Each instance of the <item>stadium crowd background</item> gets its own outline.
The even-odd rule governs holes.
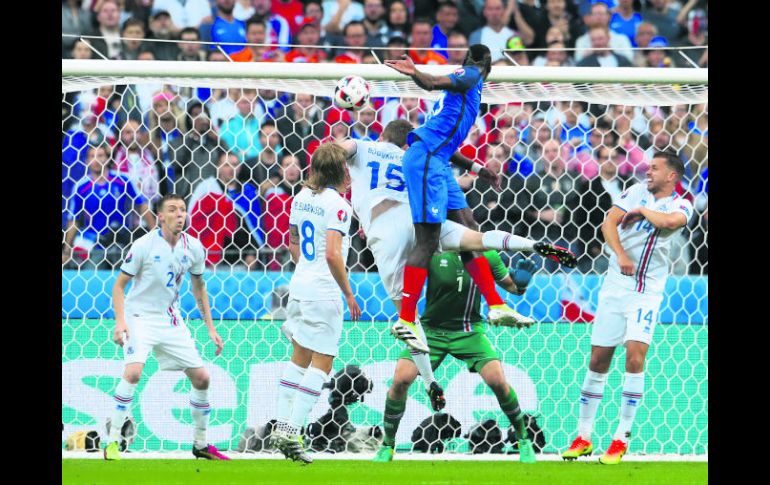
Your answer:
[[[62,103],[62,229],[65,235],[62,253],[63,268],[113,268],[130,242],[155,226],[148,210],[164,193],[176,192],[187,198],[192,233],[204,242],[212,269],[288,270],[288,209],[307,172],[311,153],[321,142],[348,137],[375,140],[388,121],[403,117],[419,125],[432,106],[417,99],[372,99],[372,106],[355,113],[334,109],[328,98],[264,90],[189,88],[142,84],[65,94]],[[694,48],[682,50],[696,65],[708,67],[706,1],[636,0],[529,0],[506,3],[502,0],[324,0],[62,0],[62,33],[82,35],[92,47],[110,59],[229,62],[218,48],[194,41],[267,44],[263,46],[222,45],[222,50],[236,62],[299,62],[375,63],[407,53],[419,64],[461,64],[465,51],[444,51],[480,42],[490,47],[495,65],[514,65],[503,50],[519,65],[550,66],[692,67],[673,47]],[[568,102],[485,105],[461,152],[501,173],[504,187],[499,194],[473,174],[456,172],[482,230],[496,228],[570,245],[580,256],[579,272],[604,272],[608,263],[599,226],[612,203],[628,185],[642,180],[653,152],[663,149],[675,150],[685,162],[686,178],[676,191],[695,202],[696,215],[675,246],[673,274],[708,274],[708,120],[706,104],[640,108]],[[373,270],[373,260],[362,238],[354,237],[349,263],[355,271]],[[62,58],[99,59],[82,39],[62,36]],[[557,269],[546,261],[544,271]]]

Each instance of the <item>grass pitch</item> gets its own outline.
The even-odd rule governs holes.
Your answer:
[[[396,461],[386,464],[355,460],[319,460],[308,466],[281,460],[235,460],[227,462],[214,462],[199,460],[123,460],[115,462],[106,462],[102,460],[68,459],[62,461],[62,485],[74,484],[81,485],[145,484],[160,485],[320,484],[363,484],[367,485],[396,484],[402,485],[421,484],[485,485],[497,483],[535,485],[580,485],[593,484],[674,485],[706,484],[708,475],[707,462],[626,462],[616,466],[601,466],[596,460],[572,462],[542,462],[532,465],[524,465],[514,461]]]

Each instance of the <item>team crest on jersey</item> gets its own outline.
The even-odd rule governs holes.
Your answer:
[[[132,346],[128,346],[126,350],[126,352],[129,356],[130,355],[134,353],[134,350]]]
[[[160,262],[160,257],[159,255],[155,255],[153,258],[153,261],[157,263]]]
[[[181,263],[183,263],[184,264],[188,262],[188,258],[187,255],[183,255],[181,259]]]
[[[347,222],[348,218],[348,214],[343,210],[339,210],[337,214],[338,220],[343,223]]]
[[[454,72],[455,75],[459,76],[463,76],[465,73],[464,67],[463,69],[462,67],[457,69]]]

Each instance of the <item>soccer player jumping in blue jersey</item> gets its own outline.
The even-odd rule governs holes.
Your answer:
[[[430,119],[420,127],[409,133],[407,140],[409,147],[403,158],[403,167],[415,231],[416,245],[407,258],[404,274],[403,296],[399,319],[393,330],[410,344],[414,337],[422,334],[414,323],[417,303],[427,276],[427,268],[431,258],[438,248],[441,225],[447,218],[470,227],[475,223],[462,191],[453,176],[449,162],[477,118],[480,107],[483,83],[491,71],[491,54],[487,45],[475,44],[469,48],[463,65],[449,76],[435,76],[418,71],[410,57],[404,56],[399,60],[387,60],[386,65],[412,78],[424,90],[444,89],[444,94],[436,106]],[[489,264],[481,254],[461,253],[466,268],[490,307],[488,319],[494,325],[515,325],[518,314],[505,304],[497,292]],[[532,242],[534,250],[543,256],[552,258],[569,267],[575,267],[575,256],[567,250],[541,242]],[[475,172],[481,169],[474,164]]]

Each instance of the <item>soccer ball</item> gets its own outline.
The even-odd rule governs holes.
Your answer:
[[[335,106],[345,109],[349,109],[354,111],[358,111],[368,103],[370,95],[370,86],[362,77],[350,75],[343,78],[336,85],[333,98]]]

